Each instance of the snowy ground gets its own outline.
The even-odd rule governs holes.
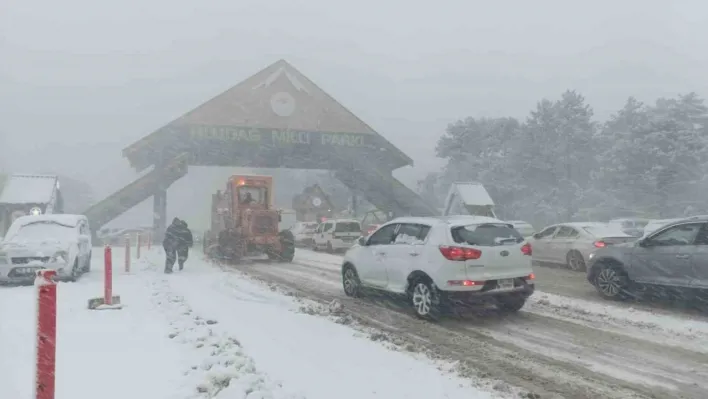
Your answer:
[[[91,311],[86,308],[88,298],[102,296],[102,260],[96,254],[92,272],[76,283],[60,283],[58,287],[57,399],[194,398],[241,399],[290,398],[327,399],[402,398],[476,398],[519,397],[520,391],[507,384],[490,379],[457,377],[449,369],[455,368],[452,363],[424,356],[402,339],[360,326],[336,302],[330,307],[302,298],[285,295],[279,290],[235,272],[227,273],[193,255],[186,270],[168,276],[161,273],[162,251],[153,249],[140,261],[134,261],[132,273],[127,274],[119,267],[114,276],[114,294],[120,295],[125,307],[120,310]],[[33,387],[35,287],[0,288],[0,398],[30,399]],[[122,251],[115,251],[114,265],[123,266]]]
[[[237,268],[255,277],[325,303],[337,299],[354,319],[415,343],[419,351],[434,357],[458,361],[462,375],[492,376],[546,397],[595,397],[618,398],[641,397],[671,397],[708,398],[708,324],[705,317],[692,317],[628,304],[588,300],[538,291],[519,315],[504,317],[489,309],[478,309],[461,319],[450,319],[434,325],[417,321],[394,303],[381,298],[353,300],[344,296],[341,287],[340,256],[298,250],[293,264],[245,264]]]

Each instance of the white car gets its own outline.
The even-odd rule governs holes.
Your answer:
[[[434,319],[446,308],[461,304],[494,303],[502,310],[514,312],[522,308],[526,300],[534,291],[534,277],[531,260],[532,248],[512,225],[494,218],[479,216],[450,216],[446,217],[408,217],[395,219],[383,225],[368,237],[361,237],[356,245],[349,250],[344,257],[342,268],[343,287],[347,296],[358,296],[368,289],[397,294],[406,297],[414,309],[417,316],[426,319]]]
[[[323,222],[319,225],[313,236],[313,250],[323,249],[330,253],[336,251],[348,249],[353,246],[357,238],[362,236],[362,229],[359,221],[352,219],[331,219]]]
[[[34,281],[36,271],[43,269],[53,269],[57,271],[57,277],[61,280],[75,281],[84,273],[90,271],[91,251],[91,237],[87,217],[80,215],[54,214],[33,216],[23,216],[16,219],[10,227],[3,241],[0,245],[0,282],[11,283],[28,283]]]
[[[295,244],[299,246],[312,246],[313,240],[313,236],[318,226],[318,222],[298,222],[290,229],[293,234],[295,240]]]

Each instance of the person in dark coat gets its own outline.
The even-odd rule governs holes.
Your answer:
[[[183,270],[185,263],[188,257],[189,248],[193,247],[193,236],[190,230],[189,230],[187,222],[183,220],[180,220],[181,228],[179,232],[180,236],[179,244],[177,248],[177,253],[179,268],[179,270]]]
[[[188,248],[193,245],[193,239],[191,231],[188,228],[186,222],[174,217],[172,224],[166,229],[163,245],[166,255],[165,273],[172,273],[173,265],[179,256],[179,262],[180,270],[182,270],[188,254]]]

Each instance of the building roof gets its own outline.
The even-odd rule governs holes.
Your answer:
[[[133,163],[144,152],[152,148],[161,148],[168,139],[186,128],[207,128],[211,132],[231,128],[254,129],[270,129],[285,132],[305,132],[333,134],[345,141],[350,139],[349,135],[360,135],[372,138],[372,142],[378,142],[380,148],[389,151],[388,158],[395,157],[399,166],[413,165],[412,159],[390,143],[354,114],[287,62],[281,59],[224,92],[209,100],[123,150],[123,154]],[[327,140],[337,140],[333,137]]]
[[[479,206],[494,205],[494,202],[482,184],[474,182],[456,182],[451,185],[456,191],[465,205],[475,205]]]
[[[9,177],[0,195],[0,204],[45,204],[51,202],[55,194],[55,187],[57,189],[58,177],[49,175],[26,175],[16,174]]]

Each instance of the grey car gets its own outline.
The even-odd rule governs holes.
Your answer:
[[[671,288],[682,290],[708,290],[708,217],[700,216],[683,219],[663,226],[637,241],[601,248],[592,253],[589,257],[587,272],[587,280],[596,287],[600,295],[608,299],[624,299],[634,295],[638,288],[656,287]]]

